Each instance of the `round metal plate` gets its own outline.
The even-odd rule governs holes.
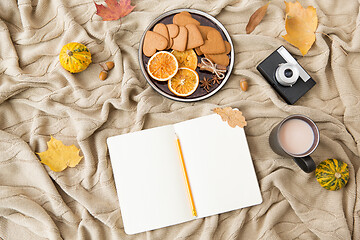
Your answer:
[[[141,38],[139,48],[139,60],[140,66],[142,73],[149,84],[153,89],[162,95],[168,98],[176,101],[189,102],[193,102],[202,100],[207,98],[213,95],[221,89],[225,84],[229,78],[234,64],[234,47],[230,36],[225,28],[217,19],[210,15],[204,12],[198,10],[190,9],[177,9],[165,13],[153,20],[145,30]],[[167,82],[163,82],[157,81],[151,78],[148,73],[146,69],[149,58],[143,54],[143,43],[145,34],[148,30],[152,30],[154,26],[158,23],[171,24],[175,14],[182,12],[182,11],[186,11],[190,13],[192,17],[200,22],[202,26],[209,26],[214,28],[218,30],[221,34],[224,40],[229,42],[231,46],[231,51],[228,55],[230,59],[230,63],[228,67],[226,72],[225,77],[219,84],[213,84],[208,92],[199,86],[195,92],[191,95],[186,97],[181,97],[177,96],[170,91],[167,86]],[[198,67],[196,70],[199,75],[200,80],[205,77],[211,80],[213,74],[209,72],[201,71],[200,72]],[[200,62],[202,57],[198,57],[198,62]]]

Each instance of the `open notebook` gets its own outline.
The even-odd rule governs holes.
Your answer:
[[[261,203],[262,199],[244,131],[241,127],[232,128],[216,114],[169,125],[112,137],[107,140],[125,232],[131,234],[147,231],[172,225]],[[194,217],[193,215],[185,180],[176,142],[176,134],[180,141],[193,198],[198,216]]]

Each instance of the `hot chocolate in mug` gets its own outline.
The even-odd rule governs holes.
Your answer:
[[[317,147],[319,143],[320,137],[319,131],[315,123],[309,118],[303,115],[296,114],[298,115],[291,115],[287,117],[274,127],[270,134],[269,140],[272,150],[276,153],[283,156],[288,156],[292,157],[297,164],[304,172],[309,173],[316,169],[316,164],[310,156],[310,154],[314,152]]]

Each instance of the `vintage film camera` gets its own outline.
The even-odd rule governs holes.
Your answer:
[[[284,46],[281,46],[257,66],[257,69],[285,101],[290,104],[293,104],[301,97],[313,87],[316,83],[309,75],[300,65],[292,55],[288,52]]]

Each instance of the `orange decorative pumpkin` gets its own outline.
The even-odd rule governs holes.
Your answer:
[[[73,42],[72,42],[63,46],[63,47],[60,52],[59,57],[60,62],[63,67],[67,70],[72,73],[77,73],[82,71],[86,69],[92,61],[91,60],[91,54],[87,47],[84,45],[79,43]]]

